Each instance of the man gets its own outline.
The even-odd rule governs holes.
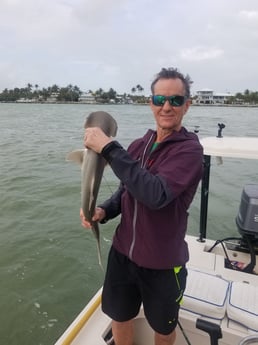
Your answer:
[[[109,256],[107,270],[103,288],[102,305],[103,311],[112,318],[112,328],[115,345],[133,345],[133,318],[137,315],[142,302],[146,318],[154,331],[155,345],[172,345],[175,341],[175,328],[177,324],[179,308],[185,287],[187,273],[185,265],[189,258],[187,243],[184,239],[187,228],[188,209],[193,198],[202,175],[202,165],[203,151],[196,135],[187,131],[182,125],[182,120],[190,105],[190,76],[185,77],[175,68],[163,68],[151,84],[152,95],[150,104],[156,123],[156,131],[150,130],[141,138],[134,141],[126,152],[119,143],[106,136],[99,128],[86,128],[84,142],[85,146],[101,154],[107,161],[121,182],[120,187],[112,197],[97,208],[93,219],[103,223],[121,214],[121,220],[116,230]],[[90,227],[81,210],[80,214],[83,227]]]

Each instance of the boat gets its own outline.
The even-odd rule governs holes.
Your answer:
[[[236,228],[240,237],[214,240],[208,238],[206,233],[207,229],[209,190],[209,183],[212,164],[210,160],[215,160],[220,163],[228,157],[247,159],[258,159],[258,138],[250,137],[222,137],[223,124],[219,124],[218,136],[199,139],[204,149],[204,172],[201,184],[200,219],[199,236],[186,235],[190,253],[190,259],[187,264],[188,272],[187,284],[179,315],[179,321],[177,331],[176,345],[192,344],[205,345],[212,344],[235,345],[258,344],[258,266],[257,262],[258,252],[258,184],[244,185],[239,207],[239,211],[236,217]],[[111,320],[101,310],[101,297],[102,289],[100,289],[57,341],[54,345],[97,345],[114,344],[112,337]],[[133,345],[154,345],[153,332],[146,321],[142,307],[134,322],[135,336]]]

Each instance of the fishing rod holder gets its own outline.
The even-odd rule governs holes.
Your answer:
[[[218,325],[214,323],[207,321],[203,319],[197,319],[196,324],[196,328],[201,330],[209,334],[210,338],[210,344],[213,345],[218,345],[218,339],[220,339],[222,338],[222,334],[221,327]]]
[[[218,128],[219,126],[217,138],[222,138],[223,137],[222,134],[222,130],[226,127],[225,124],[221,123],[218,123]]]

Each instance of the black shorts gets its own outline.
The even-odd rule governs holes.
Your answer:
[[[102,308],[103,312],[116,321],[121,322],[127,321],[137,316],[142,302],[143,304],[145,316],[153,330],[164,335],[170,334],[175,328],[177,324],[179,309],[186,283],[187,271],[185,267],[174,268],[166,270],[147,269],[138,266],[125,256],[118,252],[112,247],[109,254],[107,271],[103,288],[102,301]]]

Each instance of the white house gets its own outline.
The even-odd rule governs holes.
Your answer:
[[[51,94],[46,100],[47,103],[56,103],[57,101],[58,95],[59,97],[59,92],[52,92]]]
[[[93,104],[97,103],[96,102],[95,96],[92,93],[88,92],[83,92],[80,96],[80,97],[78,101],[82,103]]]
[[[203,89],[201,90],[196,92],[196,99],[195,103],[198,104],[222,104],[226,103],[229,98],[234,96],[234,95],[228,92],[229,93],[215,93],[213,90],[209,89]]]

